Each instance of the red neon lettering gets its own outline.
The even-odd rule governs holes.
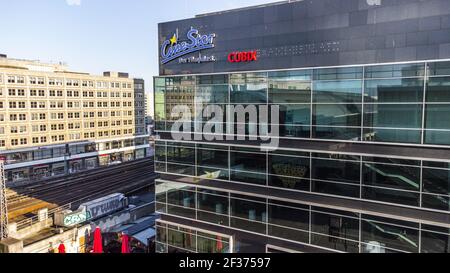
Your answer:
[[[257,61],[257,51],[250,51],[248,52],[234,52],[229,54],[228,57],[228,62],[232,63],[247,62]]]

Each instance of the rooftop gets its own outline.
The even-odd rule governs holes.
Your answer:
[[[282,1],[271,3],[259,5],[252,6],[241,8],[234,9],[221,11],[208,13],[196,15],[195,17],[197,18],[214,15],[218,15],[227,13],[234,12],[243,11],[257,8],[261,8],[280,5],[296,2],[303,1],[305,0],[285,0],[287,1]]]

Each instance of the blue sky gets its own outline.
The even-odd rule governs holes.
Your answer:
[[[276,0],[172,0],[166,1],[144,0],[0,0],[1,15],[0,20],[0,53],[4,53],[13,58],[28,59],[38,59],[42,61],[66,62],[72,70],[100,74],[105,70],[129,72],[133,77],[140,77],[145,79],[147,83],[147,91],[151,91],[151,80],[153,76],[158,74],[158,64],[157,23],[193,17],[198,14],[267,3],[276,2]]]

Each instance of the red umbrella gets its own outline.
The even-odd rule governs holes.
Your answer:
[[[217,247],[217,252],[222,252],[223,247],[222,238],[221,236],[217,236],[217,242],[216,249]]]
[[[97,227],[94,233],[94,238],[93,253],[103,253],[103,245],[101,231],[99,227]]]
[[[131,253],[130,252],[129,240],[129,236],[125,234],[122,234],[122,253],[127,254]]]
[[[66,249],[64,244],[62,243],[61,243],[58,248],[58,252],[61,253],[66,253]]]

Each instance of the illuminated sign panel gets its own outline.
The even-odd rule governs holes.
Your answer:
[[[212,34],[204,35],[200,34],[198,30],[192,27],[187,33],[187,40],[181,41],[178,36],[178,31],[173,35],[171,39],[164,41],[161,47],[161,63],[166,64],[176,59],[191,53],[197,52],[215,47],[214,41],[216,34]]]
[[[229,54],[228,57],[228,62],[232,63],[249,62],[257,61],[258,57],[257,56],[257,51],[249,51],[247,52],[234,52]]]

